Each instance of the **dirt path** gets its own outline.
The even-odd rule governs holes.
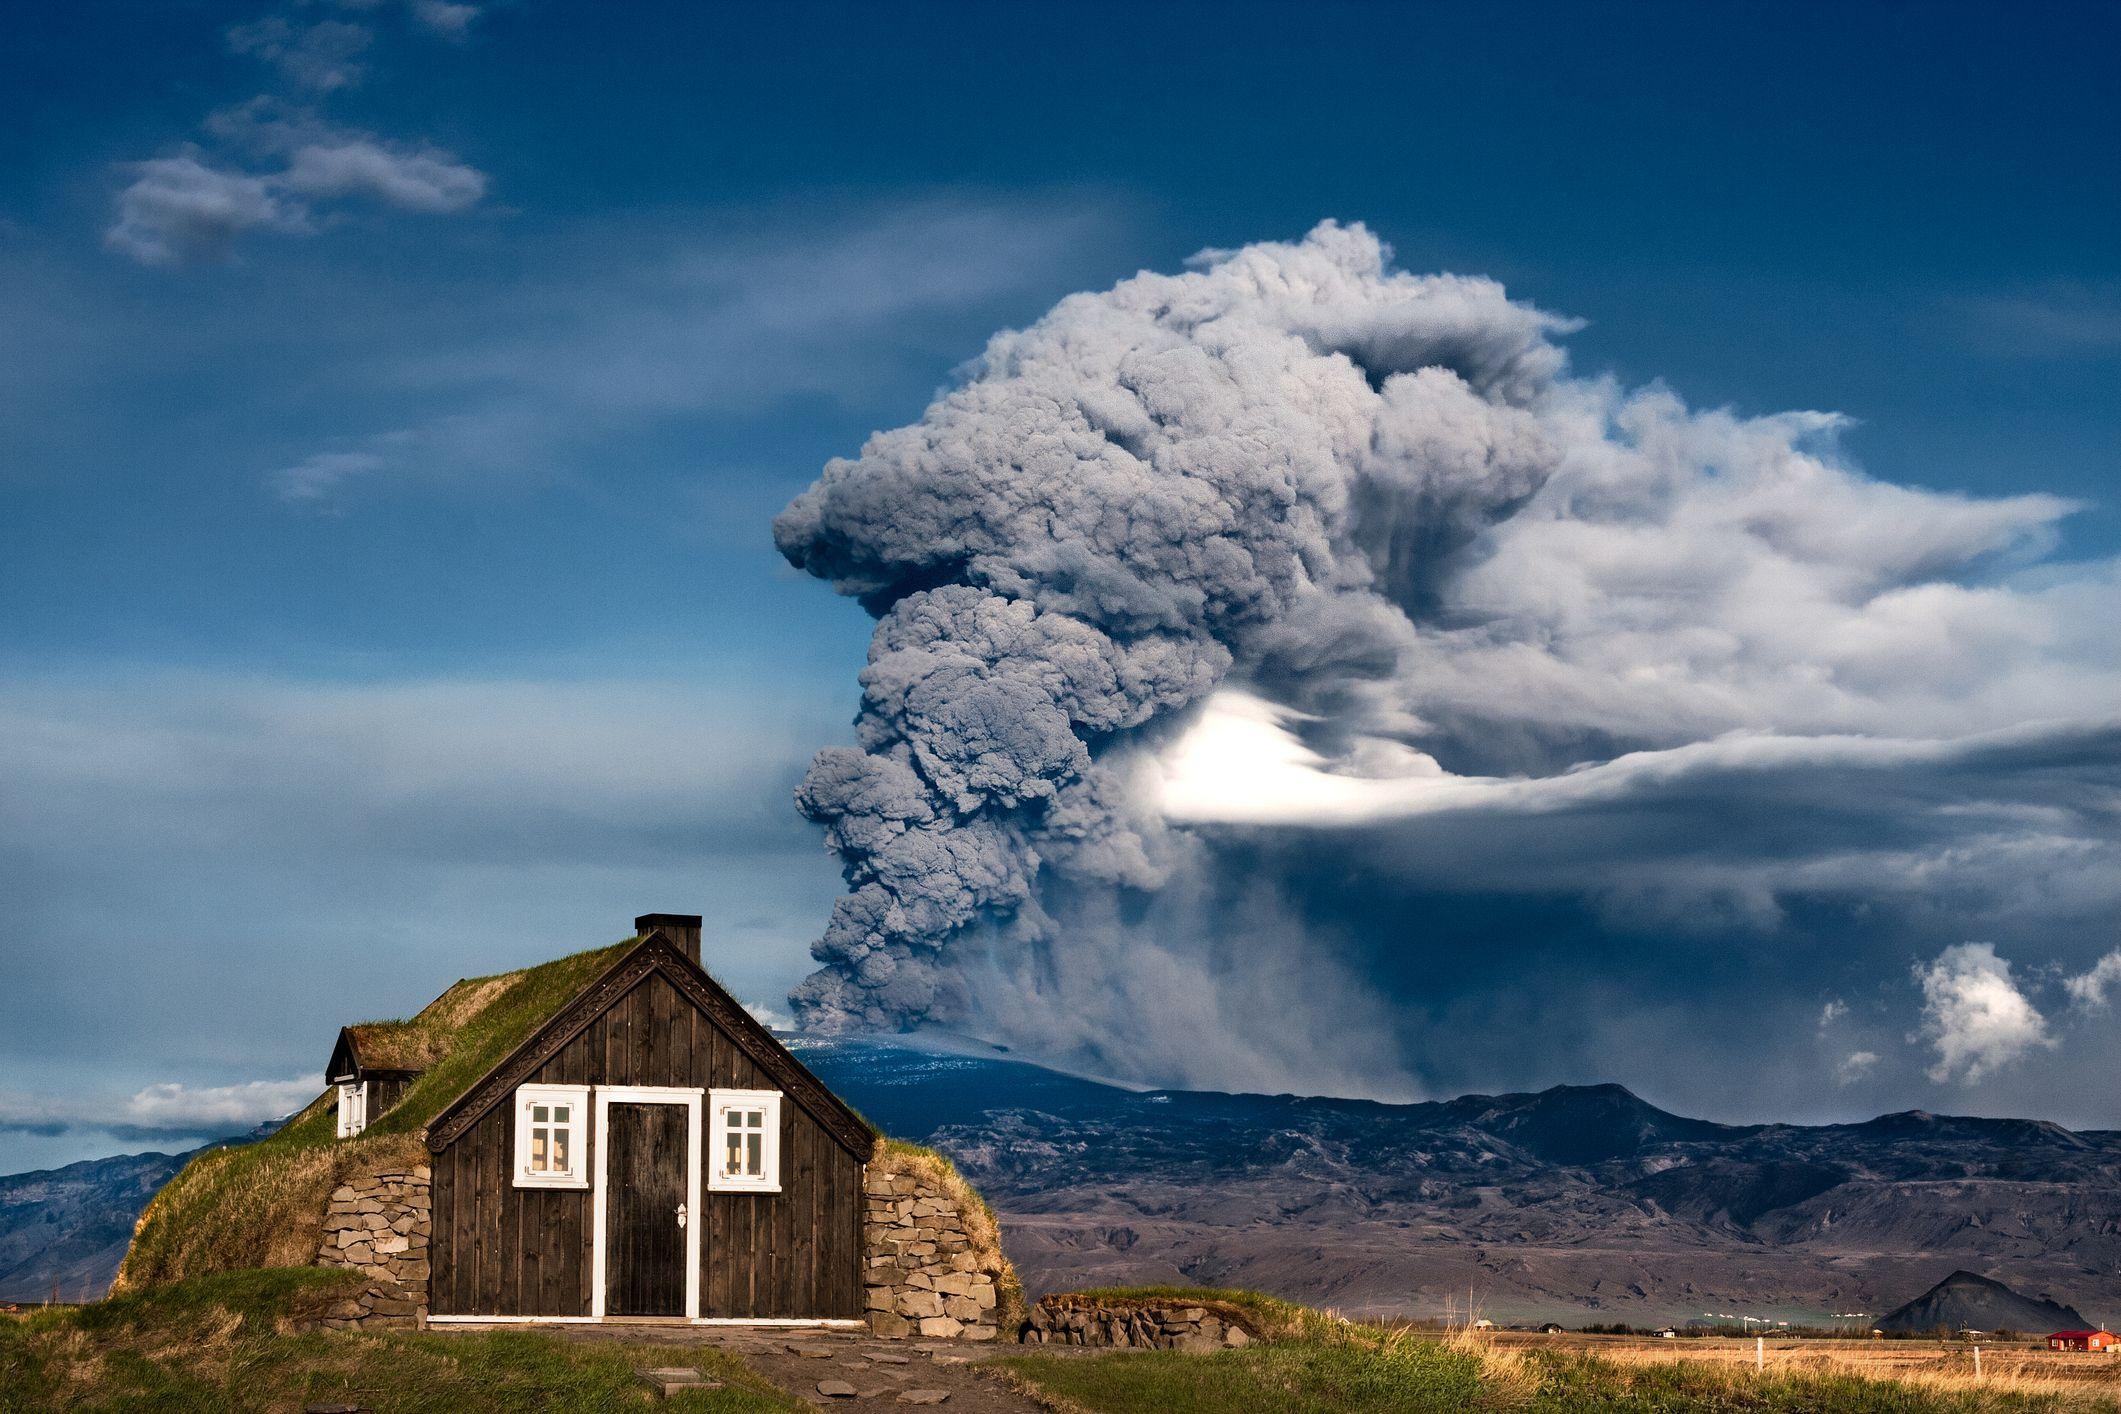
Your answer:
[[[950,1414],[1036,1414],[1040,1406],[976,1371],[977,1362],[1001,1353],[995,1345],[955,1341],[884,1341],[862,1332],[740,1328],[569,1326],[549,1329],[570,1340],[620,1339],[630,1344],[669,1346],[671,1366],[684,1366],[683,1350],[710,1346],[736,1355],[757,1372],[795,1396],[820,1406],[870,1410],[933,1406]],[[835,1383],[853,1388],[853,1396],[826,1394],[819,1386]],[[934,1391],[946,1397],[934,1402]]]

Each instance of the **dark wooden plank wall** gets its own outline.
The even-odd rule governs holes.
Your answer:
[[[368,1122],[373,1123],[401,1099],[415,1077],[405,1073],[386,1073],[368,1078],[369,1091],[367,1115]]]
[[[431,1309],[436,1314],[587,1315],[590,1309],[593,1190],[516,1188],[512,1180],[514,1106],[505,1102],[488,1112],[434,1159]],[[849,1153],[788,1097],[781,1105],[781,1192],[773,1195],[706,1192],[707,1154],[703,1152],[702,1317],[860,1317],[861,1158]],[[779,1089],[727,1035],[660,976],[651,974],[536,1071],[534,1083]],[[702,1147],[711,1139],[703,1106]]]

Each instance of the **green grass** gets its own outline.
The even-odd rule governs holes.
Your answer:
[[[2003,1377],[1982,1385],[1948,1374],[1913,1380],[1800,1370],[1762,1375],[1740,1364],[1604,1358],[1587,1350],[1508,1346],[1464,1330],[1438,1335],[1351,1322],[1255,1292],[1181,1286],[1089,1289],[1057,1299],[1105,1307],[1192,1305],[1241,1311],[1268,1336],[1268,1343],[1198,1355],[1172,1351],[1085,1352],[1064,1347],[1033,1347],[997,1362],[1008,1378],[1061,1414],[1209,1414],[1213,1411],[1288,1411],[1292,1414],[1411,1414],[1415,1411],[1505,1410],[1542,1414],[1611,1411],[1635,1414],[1706,1410],[1770,1414],[2065,1414],[2116,1408],[2112,1385],[2071,1386],[2048,1377]]]
[[[354,1403],[381,1414],[462,1414],[474,1410],[640,1410],[646,1392],[633,1377],[636,1368],[686,1364],[727,1382],[725,1389],[687,1393],[669,1402],[677,1410],[740,1412],[803,1410],[723,1351],[573,1342],[538,1332],[463,1333],[300,1331],[293,1326],[347,1289],[347,1274],[313,1268],[228,1273],[177,1283],[77,1308],[60,1308],[0,1322],[0,1411],[295,1411],[312,1402]]]
[[[1298,1414],[1367,1414],[1371,1411],[1457,1411],[1484,1407],[1490,1394],[1478,1357],[1447,1350],[1432,1342],[1404,1341],[1388,1349],[1359,1349],[1351,1345],[1304,1340],[1194,1356],[1172,1351],[1122,1352],[1090,1358],[1053,1355],[1010,1356],[998,1363],[1040,1392],[1056,1395],[1096,1414],[1225,1414],[1232,1410]]]

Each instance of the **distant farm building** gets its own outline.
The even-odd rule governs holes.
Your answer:
[[[2091,1351],[2113,1353],[2117,1347],[2117,1338],[2114,1333],[2102,1329],[2098,1330],[2068,1330],[2051,1333],[2047,1338],[2048,1347],[2052,1350],[2065,1351]]]

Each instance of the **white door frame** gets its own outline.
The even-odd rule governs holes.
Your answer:
[[[598,1086],[595,1092],[596,1118],[591,1319],[602,1320],[606,1315],[607,1255],[607,1158],[608,1110],[612,1103],[654,1103],[683,1104],[688,1112],[688,1159],[685,1237],[685,1318],[698,1320],[701,1234],[704,1216],[701,1204],[702,1123],[703,1087],[636,1086]]]

